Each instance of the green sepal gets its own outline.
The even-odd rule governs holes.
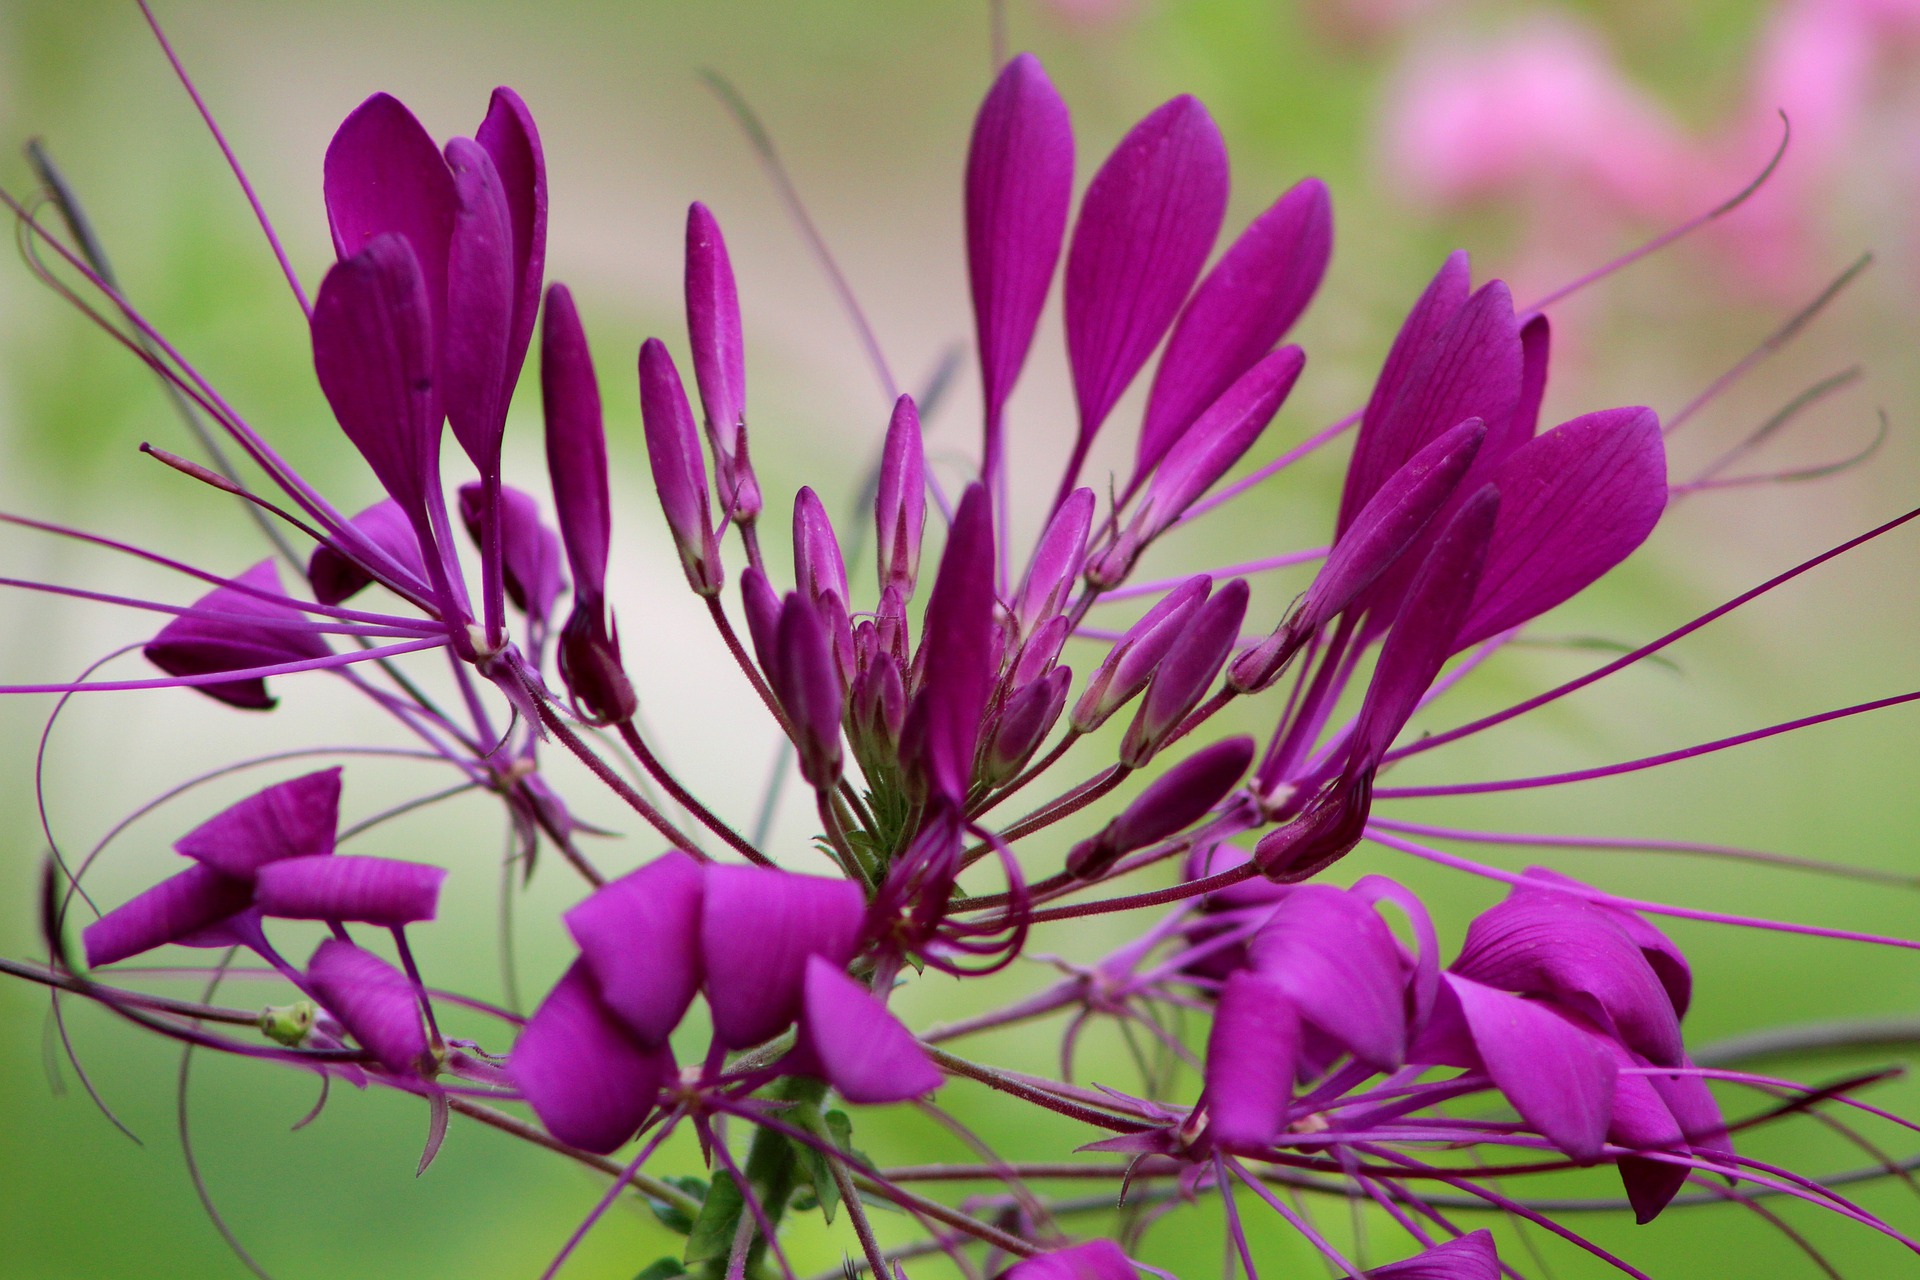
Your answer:
[[[635,1276],[633,1280],[668,1280],[689,1274],[684,1265],[676,1258],[664,1257],[651,1264]]]

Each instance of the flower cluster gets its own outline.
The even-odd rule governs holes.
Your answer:
[[[540,137],[522,100],[500,88],[473,137],[437,143],[398,100],[376,94],[344,121],[326,154],[323,189],[337,257],[307,309],[318,385],[387,499],[349,517],[297,473],[122,295],[97,256],[13,204],[29,242],[66,265],[47,273],[226,438],[204,464],[153,450],[166,463],[244,501],[312,551],[223,576],[116,543],[212,587],[190,605],[130,602],[174,616],[142,649],[163,677],[10,688],[16,693],[183,687],[245,711],[271,711],[270,679],[330,671],[469,788],[499,799],[530,874],[536,849],[553,849],[585,884],[561,922],[579,954],[529,1016],[428,980],[407,938],[436,917],[442,866],[341,852],[341,766],[278,781],[177,839],[187,865],[83,927],[84,968],[64,943],[84,867],[49,871],[49,965],[6,965],[180,1041],[423,1097],[433,1118],[425,1167],[454,1112],[543,1144],[612,1178],[551,1269],[613,1203],[637,1196],[688,1242],[644,1275],[792,1276],[782,1223],[843,1208],[864,1270],[891,1277],[925,1254],[1014,1280],[1128,1280],[1157,1214],[1208,1195],[1223,1201],[1233,1255],[1259,1274],[1241,1211],[1258,1203],[1322,1251],[1336,1275],[1481,1280],[1517,1272],[1459,1213],[1494,1209],[1642,1275],[1526,1198],[1526,1178],[1604,1165],[1644,1223],[1693,1186],[1697,1199],[1795,1196],[1915,1246],[1834,1188],[1738,1152],[1742,1127],[1853,1097],[1694,1062],[1680,1029],[1692,995],[1689,962],[1649,915],[1715,916],[1614,896],[1544,868],[1507,874],[1420,841],[1511,842],[1521,836],[1426,827],[1377,811],[1413,797],[1532,788],[1634,770],[1917,696],[1905,695],[1650,758],[1539,778],[1391,787],[1390,766],[1599,681],[1845,549],[1839,548],[1580,678],[1443,734],[1409,738],[1412,717],[1642,546],[1676,493],[1656,413],[1608,407],[1541,429],[1550,322],[1452,255],[1412,305],[1363,408],[1229,486],[1306,369],[1287,333],[1315,296],[1333,246],[1328,191],[1305,180],[1251,221],[1210,265],[1229,199],[1225,144],[1200,103],[1176,97],[1128,131],[1073,204],[1075,148],[1067,110],[1035,58],[1009,60],[979,109],[965,171],[967,241],[984,419],[978,478],[950,494],[928,467],[915,399],[898,398],[873,472],[870,587],[820,497],[803,487],[792,500],[791,579],[769,553],[768,496],[750,457],[741,298],[718,221],[695,203],[686,225],[686,321],[699,416],[667,344],[642,344],[636,370],[653,486],[683,572],[814,799],[822,862],[803,872],[698,800],[660,762],[637,718],[648,673],[627,669],[606,574],[615,547],[598,379],[572,296],[544,279],[547,192]],[[1329,545],[1164,581],[1137,581],[1142,555],[1179,529],[1348,431],[1354,444]],[[938,1097],[957,1079],[1080,1125],[1084,1159],[882,1168],[860,1153],[834,1104],[911,1104],[952,1122]],[[1009,545],[1008,408],[1058,273],[1079,429],[1034,545]],[[1009,969],[1048,922],[1101,914],[1142,921],[1126,946],[1007,1007],[916,1031],[891,1008],[894,992],[928,971],[964,980]],[[167,945],[251,951],[293,992],[260,1015],[121,987],[112,966]],[[1509,882],[1510,894],[1472,922],[1452,959],[1419,897],[1385,876],[1326,877],[1362,841]],[[567,751],[664,840],[622,875],[601,872],[542,762]],[[504,483],[501,439],[536,327],[550,489],[539,497]],[[1001,1068],[953,1052],[968,1035],[1068,1012],[1057,1079]],[[1129,474],[1105,488],[1081,484],[1092,445],[1158,350]],[[1406,1240],[1383,1265],[1317,1228],[1300,1195],[1362,1201]],[[1074,1083],[1079,1032],[1097,1016],[1150,1035],[1157,1064]],[[1085,1238],[1064,1220],[1090,1208],[1034,1192],[1047,1179],[1107,1179],[1134,1208],[1116,1239]],[[1249,577],[1292,566],[1318,566],[1277,617],[1257,612]],[[705,1176],[667,1180],[647,1166],[682,1125],[698,1134]],[[1708,1080],[1757,1088],[1773,1107],[1755,1120],[1726,1120]],[[442,705],[400,659],[429,650],[449,663],[456,702]],[[1092,764],[1012,821],[995,813],[1074,759]],[[472,466],[454,519],[441,478],[444,427]],[[327,934],[303,965],[278,949],[286,921],[321,922]],[[1265,741],[1215,730],[1222,709],[1255,701]],[[914,1186],[968,1180],[1000,1187],[956,1206]],[[491,1020],[481,1040],[443,1033],[447,1010]],[[1096,609],[1144,601],[1131,626],[1100,627]],[[873,1206],[904,1209],[918,1234],[877,1229]],[[48,169],[58,209],[81,229],[77,203]],[[235,447],[272,488],[242,483]]]

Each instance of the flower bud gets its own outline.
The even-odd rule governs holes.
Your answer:
[[[843,607],[850,598],[844,559],[829,517],[815,492],[809,487],[801,487],[794,501],[792,543],[795,584],[809,601],[817,605],[823,593],[830,591],[838,596]]]
[[[1197,608],[1180,637],[1156,670],[1120,750],[1121,762],[1135,769],[1144,766],[1204,696],[1238,640],[1250,593],[1244,579],[1234,579]]]
[[[841,677],[830,647],[826,626],[818,613],[799,592],[787,594],[780,613],[772,683],[791,724],[802,775],[816,789],[828,789],[839,779],[842,763],[840,733],[843,704]]]
[[[1050,521],[1037,546],[1013,612],[1022,635],[1029,635],[1042,621],[1062,611],[1084,565],[1088,535],[1095,506],[1095,494],[1090,488],[1081,488],[1068,495]]]
[[[599,611],[576,607],[562,630],[558,650],[559,672],[578,709],[589,719],[602,724],[620,723],[632,718],[638,707],[637,697],[621,663],[617,633],[602,622]]]
[[[1095,730],[1145,687],[1158,665],[1182,634],[1189,619],[1211,591],[1211,577],[1201,573],[1171,590],[1119,639],[1096,670],[1070,715],[1072,729],[1083,734]]]
[[[1199,819],[1231,791],[1252,762],[1255,746],[1252,737],[1229,738],[1194,753],[1159,777],[1100,832],[1076,845],[1067,858],[1067,869],[1072,875],[1089,879],[1100,875],[1122,855],[1165,839]]]
[[[902,395],[896,403],[885,440],[875,503],[877,568],[881,590],[896,588],[903,597],[911,595],[915,586],[925,518],[924,442],[913,398]]]
[[[745,379],[742,326],[736,283],[723,236],[716,220],[703,204],[696,202],[689,209],[686,230],[685,269],[685,302],[693,363],[722,501],[736,521],[749,524],[762,510],[761,493],[748,459],[744,411]]]
[[[1007,700],[986,754],[985,769],[987,781],[998,784],[1014,776],[1029,760],[1057,721],[1064,707],[1071,680],[1071,670],[1064,666],[1054,668],[1044,676],[1018,689]]]
[[[639,352],[639,377],[643,425],[655,488],[689,582],[696,593],[710,597],[719,592],[724,576],[710,514],[706,471],[699,438],[681,378],[665,346],[657,339],[648,339]]]

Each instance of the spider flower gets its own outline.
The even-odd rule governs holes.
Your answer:
[[[791,1275],[782,1239],[793,1215],[843,1213],[867,1269],[884,1276],[931,1249],[1014,1280],[1121,1280],[1151,1271],[1160,1214],[1217,1196],[1238,1264],[1257,1270],[1244,1213],[1269,1212],[1346,1276],[1481,1280],[1507,1272],[1488,1233],[1454,1223],[1462,1204],[1506,1212],[1638,1276],[1529,1198],[1531,1176],[1603,1168],[1640,1222],[1691,1199],[1800,1196],[1912,1249],[1913,1242],[1838,1191],[1740,1151],[1735,1134],[1854,1096],[1695,1062],[1682,1027],[1693,997],[1689,961],[1650,917],[1667,913],[1914,948],[1913,942],[1626,899],[1543,868],[1510,874],[1422,842],[1548,844],[1554,838],[1431,827],[1401,817],[1403,801],[1566,784],[1650,767],[1920,697],[1906,693],[1672,752],[1541,777],[1402,785],[1395,766],[1601,680],[1920,512],[1894,519],[1579,678],[1442,733],[1421,732],[1457,683],[1641,548],[1677,495],[1658,414],[1603,406],[1541,430],[1550,325],[1454,253],[1413,301],[1361,409],[1300,438],[1289,398],[1311,367],[1286,337],[1319,290],[1333,242],[1329,195],[1313,178],[1293,183],[1213,256],[1230,199],[1225,139],[1203,106],[1183,95],[1148,113],[1098,165],[1074,209],[1075,140],[1068,111],[1035,57],[1017,56],[988,89],[964,164],[966,252],[982,391],[980,468],[950,491],[922,440],[921,401],[892,393],[875,416],[862,510],[839,513],[832,485],[797,488],[788,527],[748,453],[745,298],[716,215],[696,202],[685,223],[684,313],[701,421],[662,338],[635,353],[647,467],[681,573],[762,715],[699,726],[733,752],[776,748],[771,792],[751,798],[744,760],[726,789],[702,798],[666,765],[637,717],[642,695],[677,673],[627,667],[618,638],[611,456],[592,351],[571,291],[544,278],[547,193],[541,140],[524,102],[498,89],[475,136],[437,145],[400,102],[378,93],[351,114],[326,152],[321,183],[336,253],[309,311],[318,389],[386,498],[347,518],[240,416],[113,284],[93,248],[68,245],[16,202],[25,233],[109,300],[95,312],[225,440],[208,462],[153,455],[275,519],[303,586],[289,590],[271,559],[233,577],[48,524],[192,577],[191,603],[109,599],[174,616],[143,648],[165,678],[7,686],[16,693],[183,687],[260,712],[303,672],[326,670],[411,743],[355,749],[446,769],[451,786],[342,826],[339,768],[282,780],[192,828],[175,845],[191,862],[84,927],[85,975],[67,959],[63,929],[82,874],[50,884],[44,915],[54,967],[19,969],[181,1042],[406,1091],[429,1104],[429,1159],[456,1110],[615,1176],[548,1273],[617,1199],[638,1194],[688,1239],[681,1257],[642,1274]],[[557,922],[576,952],[528,1017],[467,989],[477,963],[423,973],[408,934],[435,924],[443,883],[481,876],[517,894],[546,848],[582,883]],[[1139,566],[1178,553],[1183,529],[1351,430],[1354,439],[1327,544],[1143,581]],[[1059,439],[1056,499],[1029,521],[1007,509],[1012,397],[1058,274],[1078,429]],[[259,1015],[120,988],[115,963],[170,945],[247,947],[300,997]],[[386,857],[338,847],[419,806],[485,795],[503,806],[513,876],[458,858]],[[1511,894],[1476,917],[1443,967],[1444,923],[1387,876],[1327,874],[1365,845],[1508,882]],[[979,1152],[979,1163],[885,1168],[861,1153],[839,1103],[915,1106]],[[962,982],[1039,965],[1059,979],[957,1023],[916,1025],[923,973]],[[507,484],[502,437],[537,326],[546,488]],[[546,757],[562,750],[648,829],[640,852],[576,818]],[[1069,1160],[1124,1201],[1152,1197],[1112,1241],[1064,1220],[1085,1207],[1034,1189]],[[1407,1241],[1382,1265],[1292,1206],[1320,1194],[1367,1202]],[[986,1061],[970,1036],[1059,1016],[1059,1079]],[[1152,362],[1126,479],[1082,476],[1091,448]],[[1098,915],[1119,926],[1113,951],[1091,963],[1033,949]],[[790,774],[818,821],[810,848],[771,837]],[[701,1178],[664,1181],[646,1167],[684,1125],[696,1136]],[[927,1238],[890,1254],[867,1215],[880,1202],[906,1209]],[[1113,1018],[1136,1053],[1099,1060],[1088,1088],[1082,1031]],[[947,1108],[984,1085],[1006,1153]],[[469,584],[441,474],[450,463],[477,568]],[[1722,1097],[1756,1088],[1773,1110],[1753,1121],[1724,1119]],[[275,944],[322,926],[331,933],[301,970]],[[1301,440],[1239,481],[1230,479],[1272,434]],[[224,449],[254,461],[276,494],[244,488]],[[1266,576],[1311,566],[1275,611]],[[998,1187],[951,1200],[918,1189],[950,1180]],[[622,600],[625,616],[653,628],[666,611]],[[820,480],[849,478],[844,446]]]

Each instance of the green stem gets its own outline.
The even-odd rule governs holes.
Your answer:
[[[793,1142],[772,1128],[757,1128],[742,1169],[749,1185],[748,1190],[758,1201],[769,1223],[776,1231],[790,1200],[804,1177]],[[792,1076],[780,1080],[766,1095],[771,1101],[791,1103],[802,1116],[817,1110],[827,1094],[825,1083],[808,1077]],[[763,1276],[766,1240],[755,1240],[748,1255],[746,1275],[751,1278]],[[701,1280],[725,1280],[727,1259],[713,1259],[697,1273]]]

